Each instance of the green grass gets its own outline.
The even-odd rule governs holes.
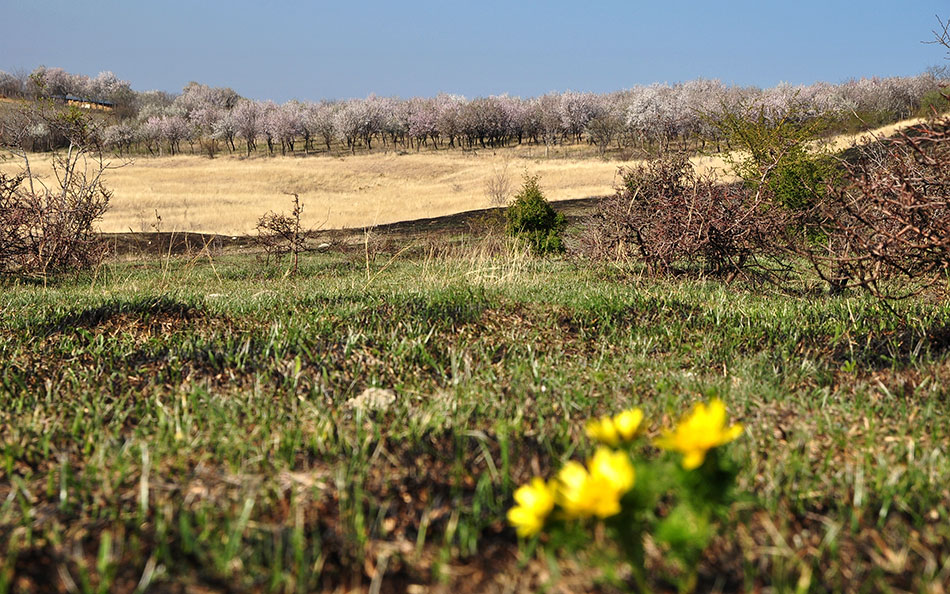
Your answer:
[[[250,256],[225,256],[213,262],[170,259],[109,264],[96,273],[43,286],[7,279],[0,296],[0,592],[66,590],[90,592],[171,590],[299,592],[361,588],[403,591],[411,585],[447,584],[457,591],[536,590],[559,580],[569,589],[609,588],[586,555],[549,565],[549,551],[522,551],[503,518],[516,485],[590,451],[582,426],[588,417],[640,405],[655,432],[699,399],[719,395],[748,430],[732,449],[741,462],[740,487],[751,494],[729,512],[736,524],[715,541],[701,563],[700,589],[742,590],[770,586],[779,591],[922,591],[950,580],[950,479],[948,409],[950,306],[925,296],[886,306],[862,295],[798,297],[714,281],[636,279],[564,261],[425,259],[369,264],[333,254],[307,257],[297,278],[262,269]],[[348,401],[373,386],[392,389],[398,398],[386,411],[352,409]]]

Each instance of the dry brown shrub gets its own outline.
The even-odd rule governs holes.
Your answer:
[[[793,218],[789,212],[775,205],[762,192],[752,192],[739,184],[720,184],[712,174],[698,175],[685,154],[672,154],[632,168],[621,170],[622,183],[613,196],[605,200],[589,220],[582,242],[585,252],[595,259],[640,262],[654,275],[686,270],[694,270],[731,279],[751,272],[770,275],[787,269],[779,258],[785,252],[786,232]]]
[[[264,263],[270,264],[271,258],[278,264],[285,255],[292,255],[292,268],[289,273],[294,274],[298,271],[299,254],[305,250],[306,244],[306,239],[301,229],[301,216],[303,208],[298,195],[292,193],[294,206],[290,215],[270,211],[259,218],[256,228],[257,232],[256,242],[263,250]]]
[[[41,180],[27,172],[12,177],[0,176],[0,272],[13,273],[31,276],[44,276],[49,273],[77,270],[98,264],[105,253],[105,248],[94,225],[107,210],[112,193],[103,186],[101,176],[107,166],[100,159],[88,158],[83,150],[72,146],[66,154],[54,156],[55,185],[49,187]]]
[[[863,150],[857,159],[844,165],[848,172],[848,183],[831,189],[828,198],[820,205],[812,233],[817,239],[806,246],[805,254],[818,273],[836,292],[849,287],[861,287],[880,297],[898,297],[912,294],[945,277],[950,260],[950,119],[945,117],[878,143],[875,147]]]
[[[113,193],[102,184],[103,172],[115,167],[103,160],[98,140],[98,123],[79,109],[60,109],[50,103],[36,102],[4,113],[0,119],[0,143],[22,162],[22,173],[0,177],[0,273],[13,273],[26,276],[45,276],[49,273],[71,271],[96,265],[100,262],[106,250],[95,226],[107,209]],[[37,135],[56,139],[56,146],[66,146],[65,150],[51,153],[50,172],[46,177],[37,174],[31,166],[31,155]]]

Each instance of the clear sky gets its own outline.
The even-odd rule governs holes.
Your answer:
[[[950,16],[949,0],[587,0],[564,1],[472,0],[339,0],[334,2],[297,0],[0,0],[0,71],[31,70],[41,64],[93,76],[106,69],[131,82],[134,89],[178,91],[190,81],[230,87],[248,98],[277,100],[361,97],[368,95],[430,96],[442,91],[474,96],[504,93],[525,96],[565,90],[604,92],[655,82],[675,82],[701,77],[719,79],[728,84],[771,86],[778,83],[840,82],[852,77],[912,75],[945,61],[945,51],[923,43],[937,26],[935,15]]]

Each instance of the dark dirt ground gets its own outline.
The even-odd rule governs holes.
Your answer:
[[[323,250],[343,251],[363,243],[368,231],[374,239],[394,244],[408,244],[414,241],[445,240],[475,233],[503,220],[504,207],[468,211],[441,217],[418,219],[376,226],[371,228],[349,228],[324,230],[307,232],[308,248],[315,249],[325,243],[330,245]],[[118,257],[138,257],[148,255],[179,255],[202,253],[207,247],[212,253],[254,251],[258,249],[254,236],[235,236],[188,232],[138,232],[134,233],[105,233],[101,236],[109,244],[111,253]],[[590,197],[552,202],[552,206],[567,217],[569,225],[574,225],[592,213],[602,197]]]

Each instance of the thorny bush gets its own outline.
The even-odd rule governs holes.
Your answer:
[[[112,192],[103,186],[101,176],[107,166],[99,159],[90,157],[82,148],[71,145],[66,154],[54,156],[53,165],[56,181],[56,185],[48,186],[39,178],[31,174],[28,165],[25,172],[12,177],[0,176],[0,273],[44,276],[48,273],[70,271],[90,267],[100,262],[105,252],[105,247],[94,225],[106,211]]]
[[[848,183],[831,189],[827,200],[823,201],[811,234],[819,239],[806,246],[806,255],[818,273],[836,291],[851,287],[861,287],[880,297],[896,297],[909,294],[928,286],[947,273],[950,262],[950,118],[946,116],[892,138],[883,140],[863,150],[858,158],[846,164]]]
[[[723,104],[719,113],[709,118],[709,123],[715,127],[733,150],[724,156],[732,171],[751,189],[758,192],[769,192],[771,201],[794,211],[806,210],[826,195],[828,183],[835,179],[838,173],[822,133],[826,121],[809,112],[805,104],[795,97],[783,111],[756,103],[727,106]]]
[[[704,273],[723,276],[729,279],[751,272],[771,274],[784,269],[779,257],[784,251],[784,238],[794,214],[772,204],[766,193],[751,191],[741,184],[720,184],[714,176],[697,174],[685,154],[673,154],[621,171],[622,181],[614,196],[605,200],[591,218],[582,241],[585,251],[595,259],[618,261],[640,261],[653,275],[697,268]]]

